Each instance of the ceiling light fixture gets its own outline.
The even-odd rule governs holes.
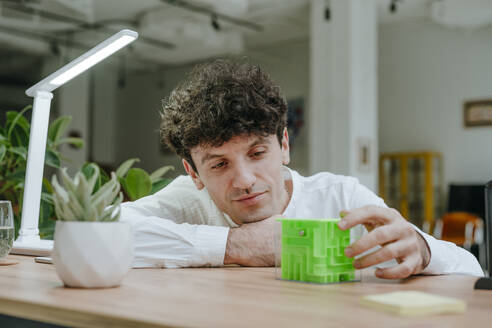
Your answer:
[[[397,4],[398,0],[391,0],[391,2],[389,6],[389,11],[393,14],[395,14],[396,13],[398,8]]]
[[[325,10],[325,20],[329,21],[331,18],[331,12],[330,7],[326,7]]]
[[[219,24],[217,15],[215,13],[211,15],[211,24],[213,28],[215,31],[219,31],[221,30],[221,26]]]

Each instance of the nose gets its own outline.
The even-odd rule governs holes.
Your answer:
[[[249,165],[246,163],[237,163],[235,167],[233,179],[232,183],[234,188],[241,189],[248,189],[253,186],[256,180],[254,169],[254,165]]]

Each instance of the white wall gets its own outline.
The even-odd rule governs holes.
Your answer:
[[[379,92],[380,108],[379,143],[381,152],[421,150],[435,150],[443,153],[444,163],[444,178],[446,186],[449,182],[484,182],[492,179],[492,126],[484,127],[464,128],[462,103],[467,100],[492,98],[492,26],[475,32],[447,29],[431,23],[416,22],[396,25],[387,25],[380,27],[379,42]]]
[[[309,174],[309,149],[308,144],[309,114],[310,103],[309,98],[309,40],[295,40],[247,53],[255,63],[259,64],[272,78],[281,88],[287,100],[303,98],[304,102],[304,125],[296,138],[290,153],[291,159],[289,166],[304,175]]]
[[[69,174],[73,175],[85,162],[88,158],[88,152],[89,112],[89,108],[90,102],[89,97],[90,79],[89,72],[85,72],[75,78],[55,91],[54,95],[57,99],[58,105],[58,116],[65,115],[71,116],[72,120],[66,133],[68,134],[72,131],[77,131],[86,144],[82,149],[77,149],[64,144],[61,148],[61,155],[68,160],[63,161],[63,166],[67,167]],[[52,118],[55,118],[55,115],[51,114]]]
[[[91,74],[93,74],[92,79],[92,95],[94,99],[92,107],[92,119],[89,123],[89,131],[93,132],[92,141],[92,160],[100,163],[112,165],[119,165],[115,162],[116,158],[116,153],[115,144],[117,144],[116,135],[118,111],[117,104],[117,81],[118,73],[116,64],[112,62],[103,62],[92,68]]]
[[[324,0],[312,0],[311,5],[311,95],[310,164],[311,173],[325,171],[357,177],[360,182],[372,190],[376,190],[377,170],[377,99],[376,95],[377,75],[376,65],[377,47],[377,28],[376,3],[372,0],[335,0],[330,3],[332,17],[328,22],[323,15],[326,4]],[[359,146],[362,142],[366,145],[367,155],[367,164],[361,165],[359,157],[361,151]]]
[[[72,120],[66,132],[67,136],[72,130],[80,133],[85,145],[82,149],[76,149],[64,144],[61,149],[62,156],[67,159],[63,161],[62,166],[66,166],[70,174],[74,174],[85,162],[91,160],[100,164],[105,164],[112,166],[119,164],[115,161],[116,157],[116,148],[117,110],[116,106],[117,66],[114,61],[106,60],[68,82],[54,92],[53,105],[51,113],[51,120],[55,119],[62,115],[72,115]],[[58,61],[49,74],[64,64]]]
[[[184,76],[186,69],[171,69],[161,72],[142,74],[134,74],[127,76],[125,87],[116,91],[117,97],[117,111],[116,150],[116,160],[118,164],[127,159],[137,157],[142,161],[134,166],[144,168],[150,172],[164,165],[174,165],[176,169],[175,174],[184,174],[180,159],[171,153],[164,154],[160,149],[160,142],[159,133],[161,100],[169,95],[170,91]]]
[[[117,98],[117,103],[116,160],[118,164],[131,157],[139,157],[142,162],[136,165],[150,171],[156,169],[160,166],[170,164],[175,166],[176,170],[173,174],[184,174],[180,159],[171,153],[163,154],[159,147],[159,132],[161,100],[169,95],[171,91],[178,83],[184,79],[185,75],[193,66],[189,65],[165,70],[153,73],[129,75],[126,80],[126,88],[116,90]],[[309,88],[308,45],[308,40],[302,40],[256,50],[252,53],[247,53],[255,63],[259,63],[281,87],[287,99],[304,98],[305,104],[305,113],[307,113]],[[291,166],[305,174],[308,166],[307,159],[307,141],[305,136],[307,127],[305,125],[291,153]]]

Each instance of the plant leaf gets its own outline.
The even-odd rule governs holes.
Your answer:
[[[20,156],[20,158],[24,161],[26,161],[27,157],[27,148],[25,147],[12,147],[8,149],[7,150],[7,151],[15,154]]]
[[[16,146],[23,146],[27,148],[29,140],[29,134],[30,128],[29,124],[27,120],[24,116],[19,116],[19,112],[11,111],[7,113],[7,126],[9,126],[7,137],[11,145]]]
[[[131,158],[122,163],[117,169],[116,171],[116,175],[118,178],[122,178],[127,174],[128,170],[132,167],[135,162],[139,162],[141,160],[138,158]]]
[[[154,171],[150,176],[152,183],[154,183],[161,179],[161,177],[169,171],[174,169],[175,168],[171,165],[166,165],[168,166],[164,166]]]
[[[75,193],[76,191],[76,186],[75,184],[67,173],[67,169],[66,168],[62,168],[60,171],[61,177],[65,188],[67,188],[69,193]],[[52,183],[53,187],[55,187],[53,179],[52,178]],[[55,181],[57,181],[56,178]]]
[[[15,184],[15,182],[13,181],[9,181],[7,178],[5,182],[5,183],[0,186],[0,194],[2,194],[7,190],[14,186]]]
[[[25,176],[25,167],[21,167],[19,168],[13,172],[6,175],[6,179],[10,181],[18,181],[16,182],[22,181],[23,183]]]
[[[94,217],[99,221],[104,221],[105,210],[110,204],[114,204],[116,197],[120,191],[120,185],[116,176],[113,171],[111,174],[111,179],[107,183],[102,186],[98,192],[91,197],[91,209],[94,213]]]
[[[39,227],[40,237],[46,239],[46,238],[51,239],[53,238],[54,228],[55,221],[50,219],[53,217],[54,213],[53,203],[47,203],[42,197],[41,201],[40,206]],[[43,193],[42,196],[43,197]]]
[[[69,197],[67,191],[62,187],[60,185],[56,176],[57,175],[53,175],[52,178],[52,185],[54,189],[53,199],[55,206],[55,212],[58,219],[62,220],[69,220],[71,217],[64,211],[65,207],[65,204],[69,201]]]
[[[54,146],[57,147],[63,144],[69,144],[74,146],[79,149],[84,147],[84,141],[82,138],[72,137],[67,137],[65,138],[60,138],[58,141],[54,142]]]
[[[43,192],[42,191],[41,198],[42,200],[48,204],[49,204],[53,205],[54,203],[53,199],[53,195],[49,193]]]
[[[45,164],[52,167],[56,168],[60,168],[61,162],[60,156],[59,156],[58,152],[55,151],[50,149],[46,149],[45,158]]]
[[[102,185],[109,181],[110,179],[109,175],[103,170],[100,170],[100,181],[101,185]]]
[[[113,201],[120,189],[120,184],[118,183],[116,175],[115,175],[113,171],[111,175],[112,175],[111,180],[110,180],[101,187],[96,193],[92,195],[91,199],[91,203],[93,204],[97,204],[101,202],[105,202],[106,200],[107,204],[109,204]],[[113,194],[113,196],[109,196]]]
[[[4,164],[2,162],[4,158],[7,151],[6,150],[6,146],[4,144],[0,144],[0,164],[1,162],[3,166]]]
[[[106,207],[102,213],[101,217],[101,221],[116,221],[119,219],[120,215],[121,209],[120,205],[123,200],[123,194],[120,192],[118,197],[114,203],[110,206]]]
[[[85,163],[81,169],[80,171],[83,173],[88,180],[93,181],[90,179],[94,179],[92,187],[92,193],[96,193],[99,189],[102,184],[103,184],[101,176],[101,171],[98,165],[94,163]]]
[[[90,192],[90,194],[92,194],[96,192],[96,190],[95,188],[98,182],[100,183],[100,169],[96,164],[92,163],[88,165],[88,167],[92,168],[93,173],[92,174],[89,178],[88,176],[88,189]]]
[[[173,180],[169,178],[163,178],[165,179],[160,179],[153,183],[152,185],[151,194],[153,194],[164,188],[166,186]]]
[[[53,175],[52,180],[52,184],[54,188],[53,200],[55,207],[55,214],[58,219],[66,221],[72,221],[76,219],[70,209],[67,208],[68,196],[66,190],[59,185],[57,180],[56,175]]]
[[[14,146],[19,146],[26,147],[27,149],[29,142],[29,132],[25,131],[21,128],[17,127],[15,127],[12,134],[10,139],[10,143]]]
[[[88,181],[82,172],[80,172],[80,171],[76,173],[75,180],[77,184],[76,185],[76,192],[75,196],[79,202],[81,206],[84,211],[84,217],[89,218],[90,204],[90,196],[92,192],[92,189],[89,190],[89,185]]]
[[[10,139],[13,130],[16,126],[20,126],[25,132],[28,132],[30,126],[28,122],[23,115],[28,110],[32,108],[32,105],[29,105],[25,107],[19,112],[11,111],[7,112],[7,126],[9,126],[7,133],[7,138]]]
[[[53,188],[49,181],[45,178],[43,178],[42,187],[43,185],[43,192],[47,192],[46,193],[51,195],[53,192]]]
[[[52,122],[49,127],[48,134],[48,139],[56,145],[59,140],[67,128],[73,118],[70,116],[61,116]]]
[[[139,168],[133,168],[128,171],[125,180],[126,192],[130,199],[133,201],[148,195],[151,193],[152,183],[150,177],[147,172]]]

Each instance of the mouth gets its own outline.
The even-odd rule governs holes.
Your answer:
[[[233,200],[233,201],[243,205],[249,206],[257,204],[260,200],[264,198],[264,196],[266,193],[266,191],[262,192],[261,192],[249,194],[244,195],[238,198]]]

